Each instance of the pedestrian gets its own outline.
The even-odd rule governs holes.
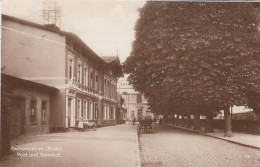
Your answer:
[[[134,115],[133,117],[133,127],[135,124],[136,119]]]
[[[83,132],[83,128],[84,124],[83,126],[84,120],[84,118],[82,117],[80,117],[78,122],[78,126],[79,132]]]

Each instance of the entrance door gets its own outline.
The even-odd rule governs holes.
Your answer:
[[[75,127],[76,118],[75,109],[75,98],[68,98],[68,127]]]
[[[68,111],[67,115],[68,127],[70,127],[71,123],[71,117],[72,103],[72,98],[68,98]]]
[[[81,118],[83,115],[81,107],[81,99],[78,99],[77,102],[77,119]]]
[[[90,120],[93,120],[93,102],[90,101],[89,103],[90,105]]]
[[[16,137],[20,135],[25,133],[24,127],[25,123],[25,100],[23,98],[17,97],[13,97],[12,100],[11,116],[10,125],[10,131],[11,137]]]

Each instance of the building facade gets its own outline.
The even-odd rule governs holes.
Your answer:
[[[4,84],[4,89],[1,91],[7,95],[9,100],[10,105],[8,117],[4,119],[8,119],[10,137],[13,138],[18,136],[22,134],[42,134],[49,133],[51,124],[49,123],[51,112],[50,113],[51,100],[53,96],[58,90],[56,88],[37,83],[11,76],[2,74],[2,84]],[[7,88],[8,92],[4,92]]]
[[[100,125],[116,124],[117,94],[116,90],[117,84],[117,78],[123,75],[119,59],[118,57],[100,57],[92,50],[76,35],[72,33],[62,31],[51,25],[42,25],[4,15],[2,15],[2,64],[5,68],[5,73],[9,75],[19,77],[23,79],[43,84],[57,88],[59,90],[52,99],[50,121],[57,129],[65,129],[77,127],[77,119],[82,116],[90,121],[95,122]]]
[[[144,97],[143,95],[136,91],[134,89],[129,83],[126,78],[120,78],[118,81],[118,88],[117,86],[118,93],[118,97],[123,99],[124,103],[124,107],[126,108],[126,112],[123,116],[123,119],[126,120],[133,120],[133,116],[134,118],[135,116],[136,120],[142,119],[144,117],[149,116],[153,117],[153,115],[148,108],[147,101]]]

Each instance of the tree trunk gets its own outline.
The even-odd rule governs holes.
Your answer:
[[[213,131],[213,124],[212,126],[213,120],[213,113],[209,112],[211,113],[208,113],[207,117],[206,115],[206,126],[204,132],[207,133],[212,133]]]
[[[181,124],[182,127],[185,127],[185,120],[184,115],[182,115]]]
[[[187,128],[191,128],[191,115],[188,115],[187,117],[187,121],[186,126]]]
[[[179,124],[179,114],[177,114],[175,125],[178,126]]]
[[[231,116],[230,112],[229,107],[226,107],[224,110],[225,124],[225,130],[224,128],[225,133],[224,136],[227,137],[232,137],[232,131],[231,120]]]
[[[195,112],[194,117],[194,125],[193,129],[196,130],[201,130],[200,121],[200,116],[199,112]]]
[[[171,115],[171,124],[174,124],[175,120],[174,115]]]

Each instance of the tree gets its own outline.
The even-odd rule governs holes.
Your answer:
[[[149,104],[164,107],[168,105],[179,106],[209,106],[214,110],[207,110],[202,112],[209,116],[216,112],[216,109],[224,109],[226,122],[226,131],[225,136],[231,136],[230,112],[228,110],[231,105],[239,105],[247,103],[247,90],[253,90],[260,93],[260,70],[259,31],[258,27],[259,23],[259,15],[253,10],[255,6],[259,7],[259,3],[253,6],[248,3],[208,3],[186,2],[154,2],[148,1],[140,11],[140,17],[136,24],[136,39],[133,44],[133,48],[131,54],[123,65],[124,71],[131,74],[128,79],[134,88],[142,93],[148,98]]]

